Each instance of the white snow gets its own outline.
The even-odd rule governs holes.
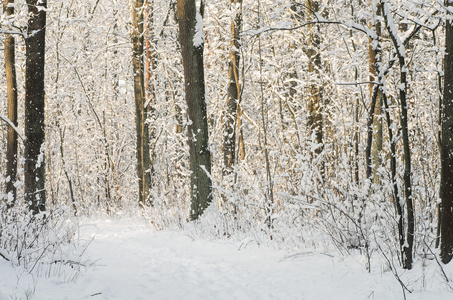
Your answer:
[[[395,47],[397,48],[398,54],[401,57],[406,57],[406,50],[404,45],[398,33],[398,31],[393,19],[392,15],[390,12],[389,3],[388,5],[387,1],[383,1],[382,6],[383,4],[383,9],[389,31],[393,37],[396,44]]]
[[[359,254],[343,257],[333,253],[322,253],[316,250],[309,250],[292,254],[256,244],[252,237],[242,241],[220,240],[209,240],[196,234],[196,228],[188,224],[186,229],[177,231],[157,231],[140,218],[130,219],[88,219],[80,223],[80,238],[86,240],[94,239],[85,254],[94,264],[79,275],[75,281],[60,284],[56,279],[38,278],[14,270],[8,262],[0,258],[0,300],[13,299],[128,299],[291,299],[323,300],[384,299],[403,299],[401,287],[389,269],[373,265],[372,272],[368,273],[364,268],[364,260]],[[409,283],[412,294],[407,294],[408,299],[453,299],[453,294],[442,278],[435,262],[429,261],[429,265],[422,268],[421,264],[401,275],[402,280]],[[446,269],[448,276],[453,276],[453,268]],[[424,287],[420,289],[423,281]]]
[[[195,31],[194,35],[193,40],[194,47],[198,47],[202,45],[204,41],[203,23],[203,19],[198,9],[196,11],[196,20]]]

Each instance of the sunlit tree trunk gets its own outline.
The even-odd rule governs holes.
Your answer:
[[[444,79],[442,120],[441,127],[442,132],[441,147],[441,178],[440,193],[441,203],[440,216],[441,220],[440,225],[440,233],[441,237],[440,241],[441,257],[443,263],[449,263],[453,257],[453,21],[449,18],[446,22],[446,35],[445,37],[446,45],[444,61]],[[448,7],[453,8],[453,1],[446,1]]]
[[[382,110],[382,95],[379,87],[376,91],[378,92],[376,100],[373,115],[373,129],[371,155],[371,162],[373,166],[372,171],[372,175],[374,183],[379,184],[380,180],[379,178],[378,169],[382,162],[381,157],[383,142],[383,122],[381,118]],[[369,42],[369,60],[370,82],[370,98],[371,100],[375,84],[371,83],[376,81],[378,77],[377,74],[378,64],[381,64],[381,54],[380,49],[377,49],[378,45],[370,37]],[[378,19],[381,14],[378,6],[373,7],[373,2],[371,0],[372,14],[375,19],[370,25],[371,28],[375,30],[378,40],[381,35],[381,21]]]
[[[17,88],[15,62],[15,39],[11,34],[6,34],[4,45],[5,66],[7,86],[8,110],[8,118],[17,128]],[[13,206],[16,199],[16,187],[15,187],[17,172],[17,157],[18,139],[16,131],[9,125],[7,136],[7,165],[6,176],[7,180],[6,187],[6,192],[8,201],[8,205]],[[4,0],[4,9],[7,17],[14,15],[14,0]]]
[[[179,28],[179,37],[183,61],[185,85],[185,93],[187,105],[188,119],[188,136],[191,185],[191,207],[190,218],[194,220],[199,218],[212,200],[212,185],[211,180],[206,172],[211,173],[211,161],[208,136],[207,109],[206,105],[205,92],[203,53],[204,45],[202,27],[203,22],[204,4],[202,0],[198,11],[195,0],[177,0],[177,9]]]
[[[144,61],[144,0],[134,0],[132,8],[132,31],[131,35],[133,47],[133,56],[132,61],[133,65],[134,87],[136,117],[136,135],[137,139],[136,146],[136,154],[137,162],[136,167],[139,186],[139,201],[140,205],[146,205],[147,203],[151,185],[151,161],[149,147],[149,127],[146,121],[148,114],[148,105],[146,105],[145,88]]]
[[[45,66],[45,37],[47,0],[27,0],[29,16],[27,31],[27,35],[25,39],[26,53],[25,92],[25,161],[24,170],[25,178],[24,182],[25,186],[25,200],[34,214],[45,210],[46,193],[45,188],[45,162],[44,153],[45,131],[44,115],[45,109],[44,64]]]
[[[240,47],[239,36],[242,19],[241,8],[242,0],[231,0],[235,14],[233,21],[231,23],[231,38],[229,58],[228,77],[229,81],[228,90],[228,97],[226,107],[225,122],[224,126],[223,157],[224,163],[223,170],[223,174],[226,175],[230,174],[235,163],[236,153],[235,151],[236,147],[236,140],[237,126],[239,100],[240,95],[239,70],[239,62],[240,56],[239,51]]]

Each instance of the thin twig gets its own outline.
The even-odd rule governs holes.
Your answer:
[[[404,300],[406,300],[406,295],[405,291],[407,291],[410,293],[412,293],[412,291],[408,289],[408,288],[402,281],[394,265],[393,260],[391,262],[390,260],[387,256],[383,250],[381,246],[378,242],[376,236],[376,234],[373,230],[373,236],[374,234],[375,241],[378,246],[381,253],[381,254],[387,262],[388,266],[392,272],[394,276],[397,280],[401,286],[403,294]]]

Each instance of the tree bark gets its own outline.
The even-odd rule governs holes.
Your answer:
[[[376,171],[375,169],[380,162],[376,157],[377,153],[378,155],[379,145],[382,150],[382,126],[378,125],[375,116],[380,113],[382,104],[379,98],[381,97],[381,93],[379,84],[382,84],[382,78],[379,78],[379,70],[381,63],[381,24],[377,17],[380,13],[380,4],[376,4],[374,8],[372,0],[370,4],[373,14],[376,19],[376,24],[370,24],[370,28],[374,26],[377,38],[376,40],[369,39],[369,62],[370,82],[369,86],[370,92],[370,107],[367,120],[367,143],[365,151],[366,161],[366,177],[371,180],[371,178],[376,179]],[[376,79],[380,82],[378,84],[373,83]],[[375,131],[381,129],[380,134]],[[381,139],[380,143],[377,139]],[[374,168],[371,166],[374,164]]]
[[[15,39],[11,34],[6,34],[5,43],[4,41],[5,48],[4,52],[5,60],[5,66],[7,86],[8,110],[8,118],[17,128],[17,87],[15,63]],[[12,208],[16,200],[16,189],[15,185],[17,174],[17,159],[18,137],[16,131],[9,125],[7,135],[7,152],[6,156],[7,160],[7,166],[6,175],[7,181],[6,185],[7,205]],[[14,0],[4,0],[4,10],[6,13],[7,17],[14,15]]]
[[[149,132],[149,142],[153,141],[154,146],[156,143],[156,129],[155,131],[156,113],[155,107],[156,103],[156,97],[153,79],[157,65],[157,54],[155,48],[155,44],[156,42],[153,30],[154,14],[153,16],[154,0],[145,0],[145,10],[144,19],[145,25],[144,33],[145,45],[145,102],[148,109],[148,114],[152,122]],[[154,169],[155,147],[150,147],[150,164],[149,168],[150,178],[150,187],[152,190],[154,179]]]
[[[203,1],[201,1],[200,10],[197,9],[195,0],[177,0],[177,9],[179,28],[179,36],[183,61],[185,84],[185,90],[189,122],[188,123],[188,136],[190,169],[191,171],[191,208],[190,217],[193,221],[199,218],[212,200],[212,183],[210,178],[207,173],[211,173],[211,159],[209,147],[207,113],[205,94],[203,55],[204,46],[202,32],[202,19],[204,10]]]
[[[231,23],[231,40],[229,58],[228,77],[229,81],[228,90],[228,97],[226,107],[225,122],[224,126],[223,157],[224,162],[223,171],[223,175],[227,175],[231,173],[235,163],[236,153],[235,151],[236,147],[236,135],[238,122],[237,121],[239,116],[238,113],[239,99],[241,91],[239,80],[239,61],[240,57],[239,52],[240,47],[239,36],[242,19],[241,8],[235,7],[236,12],[233,20]],[[231,0],[232,5],[242,6],[242,0]]]
[[[29,16],[28,22],[27,35],[25,39],[26,51],[25,94],[25,163],[24,168],[25,200],[32,211],[36,214],[45,210],[46,193],[45,188],[45,160],[44,153],[45,131],[44,115],[45,109],[45,95],[44,78],[45,72],[44,68],[45,64],[45,39],[46,17],[47,0],[27,0]]]
[[[453,24],[450,18],[446,23],[446,35],[445,37],[446,45],[444,61],[444,80],[442,118],[441,128],[442,132],[441,147],[441,178],[440,193],[441,203],[440,216],[441,220],[440,225],[440,239],[441,259],[443,263],[449,263],[453,257]],[[453,7],[453,1],[445,1],[448,7]]]
[[[385,23],[399,60],[400,70],[400,79],[399,96],[401,108],[401,122],[404,159],[404,173],[403,175],[405,200],[407,209],[407,230],[406,239],[402,249],[403,261],[403,268],[408,269],[412,269],[413,257],[412,251],[413,247],[415,223],[414,214],[411,181],[411,154],[409,142],[408,119],[407,90],[408,88],[405,46],[398,35],[390,25],[394,23],[393,20],[388,20],[392,17],[390,13],[387,1],[381,0],[381,8]]]
[[[381,164],[381,155],[383,143],[383,133],[382,129],[383,125],[381,119],[379,119],[382,113],[382,95],[380,89],[378,87],[373,115],[373,129],[371,153],[372,172],[373,182],[377,184],[380,182],[379,175],[377,170]],[[378,67],[381,63],[381,52],[379,48],[381,33],[381,23],[379,19],[380,14],[379,3],[376,7],[372,7],[373,15],[376,19],[374,23],[369,26],[374,29],[379,40],[373,41],[370,37],[369,42],[369,57],[370,63],[369,67],[370,75],[370,87],[369,85],[370,98],[372,98],[375,84],[374,82],[378,77]]]
[[[307,124],[310,135],[314,134],[314,141],[317,145],[316,149],[314,154],[319,155],[323,149],[323,118],[322,95],[320,84],[317,82],[312,82],[309,86],[308,111],[309,115]],[[319,29],[314,25],[309,25],[308,28],[309,33],[308,37],[306,53],[309,59],[308,70],[311,79],[314,80],[320,77],[318,73],[321,68],[321,57],[319,52],[320,44],[320,38]],[[320,11],[320,5],[318,1],[312,0],[306,0],[307,15],[314,19],[314,15]],[[321,168],[322,175],[324,173],[324,166],[322,163]]]
[[[400,247],[400,252],[402,253],[404,246],[405,237],[403,219],[403,208],[400,199],[397,180],[396,159],[396,141],[394,137],[387,98],[384,92],[382,98],[385,109],[385,113],[387,122],[388,136],[390,143],[390,160],[391,176],[391,180],[393,196],[393,202],[395,207],[395,211],[397,215],[398,239]]]
[[[134,79],[134,91],[136,116],[136,134],[137,140],[136,144],[137,172],[139,187],[139,205],[147,205],[151,184],[151,161],[149,147],[149,127],[146,121],[148,114],[148,106],[146,105],[145,88],[144,61],[144,0],[134,0],[132,10],[132,31],[131,35],[133,47],[133,55],[132,59]]]

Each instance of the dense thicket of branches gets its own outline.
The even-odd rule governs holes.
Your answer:
[[[209,142],[210,153],[213,207],[221,211],[213,229],[223,235],[260,230],[270,233],[273,240],[285,244],[321,243],[320,236],[327,236],[338,250],[346,253],[358,249],[369,257],[376,251],[382,251],[409,269],[415,259],[431,251],[440,235],[438,200],[442,195],[440,187],[440,157],[442,109],[446,19],[451,18],[450,9],[438,1],[373,0],[313,1],[248,1],[213,0],[205,2],[203,21],[205,96]],[[132,62],[131,17],[135,1],[93,0],[83,2],[56,0],[48,4],[46,34],[46,105],[45,142],[47,203],[50,208],[68,204],[81,213],[105,210],[111,213],[136,207],[139,198],[136,168],[136,144],[134,90],[134,70]],[[152,40],[143,42],[151,53],[152,71],[147,83],[152,85],[152,110],[146,111],[146,125],[150,133],[149,149],[152,161],[153,185],[146,195],[154,206],[148,208],[156,225],[162,227],[189,219],[191,191],[195,188],[189,161],[187,135],[193,139],[199,132],[186,132],[196,125],[195,115],[185,103],[189,86],[185,87],[179,31],[176,0],[142,1],[152,7],[152,24],[146,27]],[[19,130],[24,129],[24,39],[27,16],[25,3],[16,0],[14,17],[2,18],[1,39],[15,33],[19,108]],[[23,203],[23,160],[24,142],[20,142],[16,204]],[[7,123],[1,123],[0,149],[6,149]],[[0,115],[6,116],[7,102],[4,96],[0,101]],[[0,76],[0,88],[5,96],[7,86],[5,76]],[[1,171],[7,163],[6,151],[0,151]],[[6,174],[0,174],[2,196],[6,188]],[[196,45],[199,37],[189,37]]]

